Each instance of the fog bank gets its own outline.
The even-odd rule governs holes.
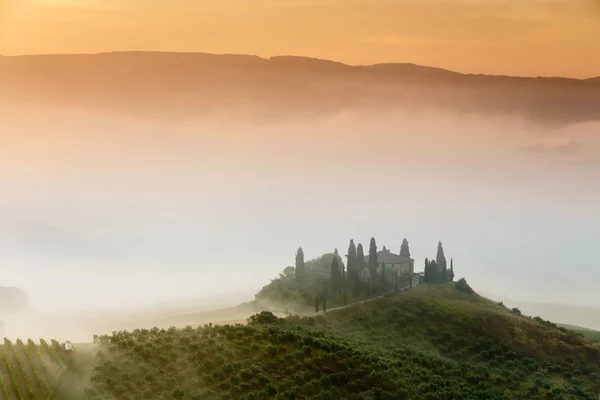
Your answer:
[[[343,255],[351,238],[364,244],[374,235],[379,245],[398,250],[403,237],[408,238],[418,269],[425,258],[434,256],[438,239],[443,241],[447,257],[453,257],[458,276],[466,276],[473,287],[519,299],[570,304],[600,304],[594,281],[600,277],[592,239],[600,234],[600,189],[594,182],[600,171],[600,143],[597,125],[589,124],[551,130],[533,126],[518,118],[493,118],[428,110],[417,114],[345,112],[317,122],[260,124],[237,120],[206,120],[179,126],[139,121],[94,113],[3,106],[0,110],[0,188],[0,265],[4,266],[0,284],[26,289],[36,312],[50,313],[96,309],[130,309],[158,303],[231,294],[251,300],[254,293],[293,261],[296,248],[302,245],[308,259],[339,248]]]

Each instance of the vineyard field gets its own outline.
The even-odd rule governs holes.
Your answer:
[[[60,343],[54,340],[47,341],[41,338],[37,343],[30,339],[26,341],[19,340],[12,342],[5,338],[0,346],[0,399],[13,400],[64,400],[79,397],[83,391],[83,386],[88,384],[88,377],[92,365],[93,355],[93,346],[88,344],[78,345],[75,352],[67,352]]]

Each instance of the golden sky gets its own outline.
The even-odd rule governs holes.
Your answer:
[[[331,59],[352,64],[367,64],[383,62],[409,62],[446,68],[464,72],[536,76],[541,75],[588,77],[600,75],[600,0],[0,0],[0,54],[73,53],[125,50],[195,51],[215,53],[246,53],[267,57],[275,55],[300,55]]]

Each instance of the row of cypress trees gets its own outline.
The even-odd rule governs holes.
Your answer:
[[[342,296],[344,304],[347,304],[347,296],[350,291],[353,297],[359,296],[364,285],[361,281],[361,273],[366,268],[369,272],[369,277],[367,285],[367,296],[380,289],[383,294],[386,290],[386,270],[383,261],[380,266],[377,259],[377,246],[375,238],[371,238],[369,246],[369,255],[366,263],[362,244],[355,245],[354,240],[350,240],[348,251],[346,269],[337,249],[335,249],[330,270],[330,279],[328,287],[324,288],[323,293],[316,297],[315,308],[318,313],[320,305],[325,312],[326,308],[327,294],[329,292]],[[451,281],[455,278],[452,258],[448,269],[443,247],[441,240],[438,244],[437,254],[435,260],[425,259],[424,283],[441,283]],[[307,272],[305,267],[303,250],[300,246],[296,254],[295,277],[298,283],[302,282],[306,277]],[[400,251],[401,256],[410,257],[409,243],[405,237],[402,243]],[[394,290],[398,292],[398,282],[399,278],[396,271],[394,286]],[[379,284],[375,284],[376,278],[380,280]],[[410,277],[410,285],[412,288],[412,277]]]
[[[367,285],[367,295],[378,290],[380,285],[382,294],[386,289],[386,270],[383,262],[379,265],[377,258],[377,244],[375,238],[370,238],[369,253],[366,263],[363,246],[360,242],[357,246],[352,238],[350,241],[346,258],[347,260],[345,269],[342,258],[340,257],[337,249],[335,249],[330,269],[330,283],[321,295],[316,298],[316,308],[318,311],[319,305],[326,309],[326,292],[329,291],[342,296],[345,304],[347,301],[348,292],[354,297],[359,296],[361,291],[364,287],[365,283],[361,281],[361,274],[365,268],[369,271],[369,281]],[[299,248],[296,254],[295,273],[296,282],[300,283],[306,279],[307,272],[304,261],[304,253],[302,248]],[[407,239],[403,239],[400,252],[403,256],[410,257],[410,251]],[[396,291],[398,288],[398,276],[396,272],[394,287]],[[380,284],[376,284],[376,279],[380,279]],[[381,274],[377,271],[385,271]]]

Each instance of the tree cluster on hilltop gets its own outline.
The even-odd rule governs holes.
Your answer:
[[[265,305],[275,305],[288,309],[307,309],[324,310],[328,301],[330,307],[345,305],[349,301],[363,299],[377,293],[393,292],[404,286],[412,283],[411,276],[399,276],[399,272],[395,268],[391,268],[378,259],[376,238],[370,238],[368,257],[365,257],[363,245],[350,240],[345,263],[336,248],[333,252],[306,262],[303,247],[297,249],[294,267],[287,267],[279,276],[266,286],[255,296],[255,300]],[[403,239],[400,252],[402,256],[410,257],[410,251],[408,241]]]
[[[354,240],[350,240],[345,263],[337,250],[306,262],[303,247],[298,248],[295,257],[295,266],[288,267],[255,295],[255,303],[264,309],[270,306],[291,311],[325,310],[327,304],[332,308],[378,295],[395,292],[413,286],[413,271],[400,271],[383,260],[377,258],[391,252],[384,246],[380,252],[374,237],[369,240],[369,251],[366,257],[362,243],[356,244]],[[455,276],[453,259],[448,263],[441,240],[437,247],[435,259],[425,259],[424,273],[422,283],[442,283],[454,281]],[[400,247],[400,256],[410,258],[409,242],[405,237]]]
[[[450,261],[450,268],[447,267],[447,263],[443,247],[441,240],[438,244],[437,252],[435,260],[425,259],[424,274],[424,283],[443,283],[453,281],[455,276],[454,273],[453,260]]]

